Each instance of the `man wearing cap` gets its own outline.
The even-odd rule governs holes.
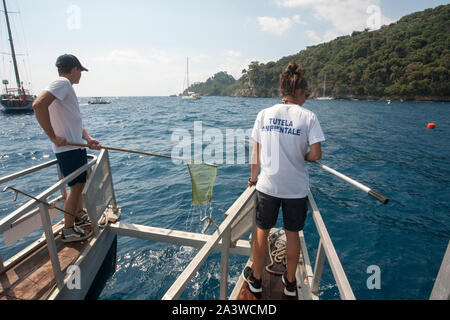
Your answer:
[[[99,150],[101,146],[99,141],[92,138],[82,124],[82,119],[77,96],[73,88],[73,84],[79,84],[81,77],[82,71],[88,71],[74,55],[65,54],[57,58],[56,67],[58,68],[59,78],[51,83],[34,101],[33,106],[37,120],[53,144],[53,150],[57,158],[59,166],[63,175],[67,176],[87,163],[87,156],[86,149],[81,149],[77,147],[67,146],[68,142],[83,144],[85,139],[91,149]],[[67,242],[81,241],[91,236],[92,230],[87,231],[81,228],[87,221],[87,215],[83,214],[83,205],[82,192],[88,175],[84,172],[68,183],[70,190],[64,205],[64,210],[72,214],[64,214],[65,224],[62,234],[62,241]]]

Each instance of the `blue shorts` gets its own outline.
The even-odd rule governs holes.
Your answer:
[[[284,229],[288,231],[299,232],[303,229],[307,214],[308,207],[307,206],[307,197],[296,199],[283,199],[271,196],[261,192],[257,191],[256,221],[256,225],[263,230],[268,230],[274,227],[278,217],[280,206],[282,207]]]
[[[87,164],[87,153],[86,149],[78,149],[69,151],[55,154],[58,161],[59,166],[63,176],[66,177],[81,167]],[[78,183],[86,183],[87,179],[87,175],[86,171],[68,183],[69,188]]]

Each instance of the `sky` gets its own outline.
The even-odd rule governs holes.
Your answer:
[[[450,1],[429,0],[197,0],[33,0],[7,0],[21,75],[27,88],[37,95],[52,81],[57,78],[55,63],[58,56],[65,53],[75,54],[90,72],[84,72],[80,83],[74,87],[79,97],[104,96],[163,96],[181,93],[186,73],[186,61],[189,56],[189,83],[205,81],[219,71],[226,71],[237,79],[252,61],[267,63],[299,52],[309,46],[332,40],[339,36],[351,34],[355,30],[377,30],[382,25],[397,21],[404,15],[445,4]],[[15,84],[8,42],[3,15],[0,19],[0,78],[9,80],[10,84]]]

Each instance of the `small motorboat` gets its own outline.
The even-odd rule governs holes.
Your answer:
[[[89,104],[109,104],[112,102],[99,97],[94,97],[93,100],[89,100],[88,103]]]

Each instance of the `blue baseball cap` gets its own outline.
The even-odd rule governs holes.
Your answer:
[[[56,63],[56,67],[60,68],[64,68],[71,69],[74,67],[78,67],[81,71],[87,71],[89,70],[84,67],[83,67],[78,59],[78,58],[73,55],[69,54],[66,54],[59,56]]]

